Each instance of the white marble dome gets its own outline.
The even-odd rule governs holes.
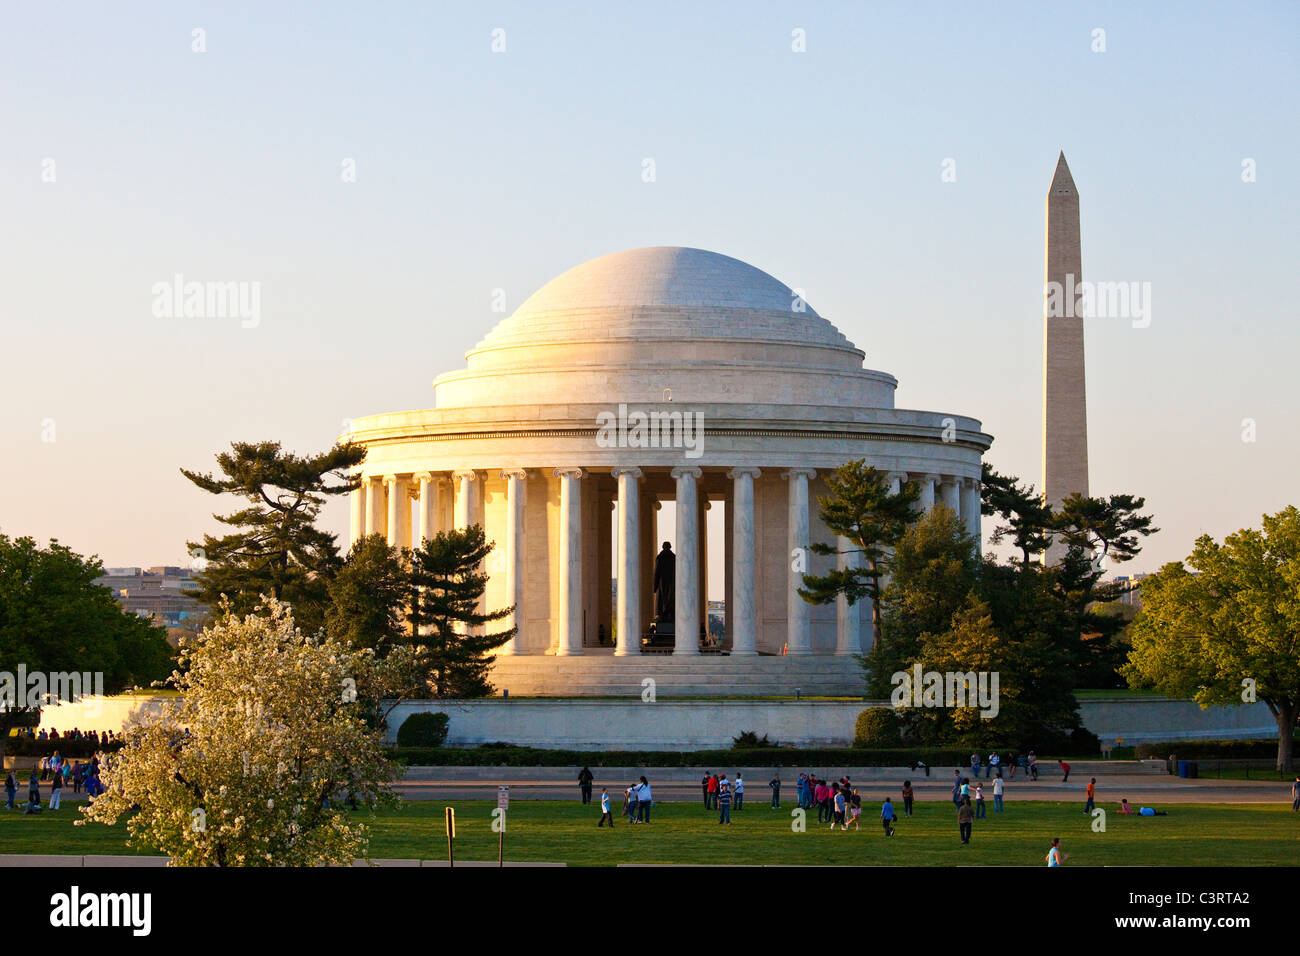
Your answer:
[[[604,255],[568,270],[539,289],[467,354],[467,369],[442,376],[435,383],[437,407],[448,408],[488,404],[588,400],[596,392],[613,401],[658,401],[669,388],[675,400],[706,402],[793,402],[890,408],[893,404],[894,377],[862,368],[864,353],[783,282],[743,261],[711,251],[680,247],[647,247]]]

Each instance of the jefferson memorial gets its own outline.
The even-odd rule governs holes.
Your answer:
[[[650,677],[661,695],[706,696],[861,694],[862,680],[855,656],[871,646],[871,616],[865,604],[809,605],[795,594],[803,573],[824,573],[837,558],[809,554],[810,542],[837,543],[818,519],[817,496],[826,494],[825,474],[858,458],[889,474],[894,485],[916,482],[924,510],[941,503],[956,512],[979,541],[981,457],[992,441],[975,418],[894,407],[895,377],[864,366],[865,354],[790,288],[762,270],[728,256],[693,248],[653,247],[613,253],[579,265],[545,284],[467,354],[466,367],[435,379],[435,408],[357,418],[344,438],[367,447],[362,483],[351,501],[351,539],[377,533],[406,548],[444,529],[480,524],[496,547],[488,563],[487,609],[514,606],[515,639],[499,650],[491,680],[515,696],[592,696],[640,692]],[[709,551],[724,557],[712,580],[725,582],[725,636],[706,638]],[[662,507],[672,503],[674,538],[659,531]],[[709,526],[723,537],[722,548],[708,546]]]

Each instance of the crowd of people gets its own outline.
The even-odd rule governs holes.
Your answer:
[[[50,811],[60,810],[63,787],[71,786],[73,793],[85,792],[91,801],[104,790],[100,777],[102,762],[100,754],[95,754],[87,761],[66,760],[56,751],[53,755],[42,758],[37,766],[30,771],[27,790],[27,801],[23,808],[26,814],[42,813],[41,792],[42,783],[48,781],[50,791],[47,806]],[[11,769],[6,776],[5,787],[6,797],[5,810],[17,809],[16,802],[20,787],[16,772]]]
[[[956,812],[960,844],[970,845],[975,821],[988,817],[984,780],[988,780],[995,814],[1004,812],[1004,767],[1010,779],[1019,768],[1030,781],[1038,778],[1037,756],[1031,751],[1024,755],[991,753],[986,763],[976,754],[971,755],[969,775],[954,769],[952,800]],[[817,810],[817,823],[844,832],[851,828],[860,831],[863,799],[847,775],[835,780],[823,779],[813,772],[800,772],[794,783],[797,807],[805,811]],[[706,772],[700,782],[701,799],[706,811],[717,811],[719,825],[730,825],[732,811],[743,811],[745,786],[741,771],[732,779],[725,773]],[[914,815],[915,793],[911,780],[904,780],[901,789],[901,809],[886,795],[880,809],[879,818],[885,838],[894,837],[899,820]],[[624,789],[623,815],[631,823],[650,823],[651,787],[645,775]],[[578,779],[583,804],[590,804],[594,777],[589,768],[583,767]],[[605,788],[600,795],[601,817],[598,826],[615,825],[609,794]],[[779,770],[768,783],[772,809],[780,809],[782,781]],[[1066,858],[1056,838],[1046,857],[1047,866],[1060,867]],[[1096,805],[1096,778],[1091,778],[1085,789],[1085,812],[1091,813]],[[1300,808],[1300,777],[1293,788],[1296,808]],[[1132,813],[1125,799],[1119,813]],[[1069,774],[1069,765],[1059,760],[1064,776]],[[1143,808],[1145,815],[1154,812]]]
[[[83,732],[76,727],[61,734],[56,728],[37,730],[30,728],[19,734],[28,739],[44,741],[49,740],[84,740],[97,747],[104,746],[121,742],[121,736],[110,730],[99,731],[93,730]]]

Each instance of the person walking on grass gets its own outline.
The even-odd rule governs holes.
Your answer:
[[[614,824],[610,808],[610,802],[608,792],[606,788],[602,788],[602,793],[600,803],[602,815],[598,824],[598,828],[604,826],[606,821],[608,821],[610,829],[613,830]]]
[[[780,809],[780,797],[781,781],[779,771],[777,771],[772,779],[769,783],[772,793],[771,800],[771,809]]]
[[[1057,867],[1061,867],[1069,855],[1062,853],[1060,846],[1060,838],[1053,838],[1052,843],[1046,858],[1048,868]]]
[[[886,837],[893,837],[895,830],[894,826],[895,818],[894,808],[891,803],[890,798],[886,797],[882,806],[881,819],[884,832]]]
[[[29,777],[29,801],[26,813],[33,813],[40,809],[40,783],[37,769],[33,769]]]
[[[860,831],[861,797],[856,789],[852,789],[849,796],[848,801],[849,820],[856,830]],[[844,828],[847,829],[847,823]]]
[[[718,796],[720,783],[718,775],[714,774],[710,778],[708,786],[709,798],[707,809],[718,809]]]
[[[952,792],[951,799],[955,807],[959,807],[961,802],[961,783],[962,785],[961,775],[959,770],[954,770],[953,788]]]
[[[51,793],[49,803],[49,809],[52,811],[59,810],[61,803],[61,793],[63,782],[63,777],[61,769],[53,773],[51,784]]]
[[[738,772],[735,781],[733,790],[734,796],[734,809],[739,812],[743,809],[744,787],[743,778],[741,772]]]
[[[581,803],[584,805],[590,805],[592,797],[592,788],[594,777],[589,768],[584,766],[578,776],[578,780],[580,788]]]
[[[834,830],[837,823],[841,826],[841,831],[845,833],[847,829],[846,820],[846,815],[847,803],[843,789],[837,785],[833,801],[833,815],[830,829]]]
[[[1095,806],[1095,792],[1096,778],[1091,778],[1089,783],[1086,787],[1085,792],[1086,798],[1085,813],[1091,813]]]
[[[731,822],[730,816],[732,797],[731,788],[724,773],[719,781],[719,785],[716,798],[719,809],[719,825],[725,824],[730,826]]]
[[[969,797],[964,797],[957,814],[962,845],[970,844],[974,815]]]
[[[909,780],[905,780],[902,787],[902,792],[904,815],[910,817],[913,815],[914,790]],[[891,813],[893,808],[891,807]]]
[[[1003,780],[1000,774],[993,780],[994,810],[995,813],[1001,813],[1003,801]]]
[[[625,797],[624,801],[623,814],[628,817],[628,824],[636,824],[637,798],[635,788],[630,786],[625,789]]]
[[[710,788],[711,776],[710,772],[706,771],[704,776],[701,781],[702,799],[706,810],[711,809]]]
[[[977,784],[975,790],[975,816],[978,818],[987,818],[986,805],[982,790],[982,784]]]

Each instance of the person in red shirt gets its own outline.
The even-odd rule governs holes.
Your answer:
[[[710,809],[717,809],[719,786],[719,777],[715,774],[710,777],[708,784],[708,794],[711,805]]]
[[[1062,760],[1058,760],[1058,763],[1063,771],[1064,775],[1063,778],[1063,782],[1068,782],[1068,779],[1070,771],[1070,765]]]

